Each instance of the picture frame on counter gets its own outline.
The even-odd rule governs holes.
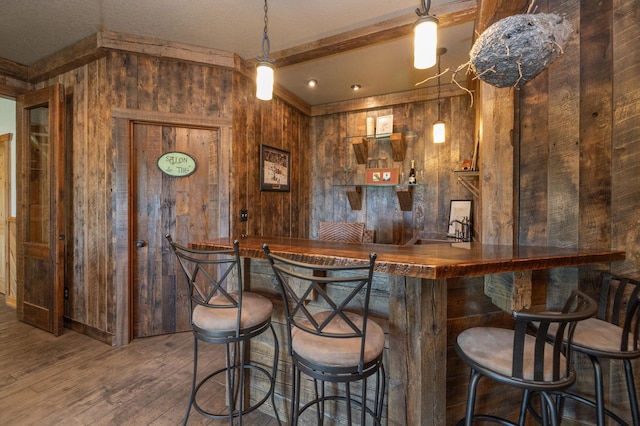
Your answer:
[[[366,171],[366,185],[395,185],[399,184],[399,168],[367,168]]]
[[[260,146],[260,191],[271,191],[290,192],[290,152],[262,144]]]

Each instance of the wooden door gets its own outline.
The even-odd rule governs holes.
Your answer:
[[[20,96],[17,101],[17,207],[16,217],[17,229],[17,304],[18,316],[21,320],[57,335],[63,332],[64,249],[65,245],[64,186],[65,166],[64,155],[64,90],[61,84],[56,85]]]
[[[131,287],[132,315],[131,334],[132,338],[189,330],[188,301],[184,282],[176,276],[176,261],[165,240],[165,234],[170,233],[176,242],[186,244],[191,241],[219,237],[220,194],[219,181],[219,138],[217,129],[199,129],[148,124],[133,124],[132,195],[132,283]],[[173,177],[161,171],[157,160],[164,154],[172,152],[185,153],[195,160],[196,170],[188,176]]]
[[[11,173],[10,148],[10,143],[12,139],[12,133],[0,135],[0,293],[4,294],[8,297],[10,296],[8,259],[9,259],[8,219],[10,215],[9,209]]]

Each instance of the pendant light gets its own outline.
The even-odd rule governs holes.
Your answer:
[[[442,54],[446,53],[446,48],[438,48],[437,51],[437,66],[438,64],[437,73],[438,71],[437,78],[438,96],[437,101],[438,115],[437,120],[433,124],[433,143],[445,143],[445,135],[446,131],[445,126],[445,122],[441,120],[441,86],[440,81],[441,67],[440,60]]]
[[[273,64],[274,60],[270,60],[268,57],[270,50],[270,41],[268,35],[268,7],[267,0],[264,1],[264,32],[262,42],[262,57],[257,57],[258,62],[256,70],[257,71],[256,80],[256,98],[263,100],[272,100],[274,77],[275,66]]]
[[[439,21],[436,17],[429,14],[431,0],[421,0],[422,7],[415,10],[416,14],[420,17],[414,24],[414,67],[417,69],[424,69],[429,68],[435,65],[436,61],[437,31]]]

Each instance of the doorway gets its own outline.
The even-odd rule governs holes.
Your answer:
[[[169,232],[178,243],[187,244],[191,241],[213,238],[221,235],[220,216],[228,202],[223,163],[225,156],[220,154],[220,130],[216,128],[201,128],[159,123],[155,124],[133,122],[132,126],[131,173],[130,251],[132,276],[130,287],[130,338],[143,337],[190,330],[187,287],[176,273],[176,261],[164,237]],[[162,170],[159,163],[174,153],[187,156],[195,162],[195,171],[187,175],[173,174]]]

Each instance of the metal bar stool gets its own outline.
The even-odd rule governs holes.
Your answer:
[[[320,425],[329,417],[324,402],[331,401],[346,405],[346,423],[350,425],[354,420],[362,425],[381,423],[386,382],[383,358],[385,335],[381,327],[369,318],[369,302],[376,254],[371,253],[367,264],[351,265],[316,265],[293,260],[273,254],[265,243],[263,248],[271,264],[281,290],[287,324],[289,349],[292,367],[292,392],[291,425],[310,424],[312,415],[301,417],[308,408],[316,407],[315,422]],[[312,378],[314,399],[301,406],[301,373]],[[368,391],[367,378],[375,376],[375,392],[371,407],[368,403]],[[346,386],[343,395],[335,390],[341,382]],[[314,292],[318,297],[312,302],[308,302],[307,297]],[[352,406],[361,408],[355,417],[352,413]],[[361,382],[361,386],[352,388],[352,382]]]
[[[174,242],[168,233],[166,237],[186,278],[189,294],[190,317],[194,338],[194,356],[192,385],[188,405],[183,424],[187,424],[192,406],[202,416],[212,419],[227,419],[232,426],[235,418],[241,426],[244,415],[255,410],[270,398],[279,425],[280,421],[275,404],[274,392],[279,352],[279,344],[271,322],[273,306],[269,299],[258,294],[242,291],[242,278],[238,242],[234,240],[234,248],[230,250],[198,250],[185,247]],[[256,363],[252,364],[246,360],[245,345],[251,339],[260,335],[269,329],[273,335],[274,349],[273,363],[269,370],[264,366]],[[198,366],[198,342],[224,344],[226,357],[225,366],[197,380]],[[197,398],[198,393],[208,381],[220,375],[226,383],[226,409],[216,412],[199,405]],[[248,377],[246,370],[251,370],[265,378],[269,384],[269,388],[258,401],[245,407],[245,382]],[[235,273],[236,290],[228,287]]]
[[[597,305],[595,301],[580,291],[574,290],[561,311],[537,313],[525,311],[514,312],[515,327],[513,330],[493,327],[477,327],[468,329],[459,334],[455,347],[457,354],[471,369],[468,397],[465,417],[457,424],[469,426],[476,420],[496,422],[505,425],[515,425],[512,421],[487,414],[474,414],[476,391],[480,378],[486,377],[523,390],[523,395],[518,424],[523,425],[534,393],[540,395],[540,414],[543,425],[560,425],[559,394],[575,382],[576,377],[571,360],[571,345],[566,345],[561,342],[548,342],[550,329],[557,330],[566,335],[570,344],[577,324],[595,314]]]
[[[606,408],[604,402],[604,390],[602,369],[600,364],[601,360],[622,360],[624,367],[632,421],[635,426],[640,425],[640,416],[632,366],[632,360],[640,358],[640,282],[626,277],[617,276],[605,271],[601,278],[599,306],[596,316],[580,323],[576,328],[572,343],[573,350],[587,355],[592,364],[595,378],[595,401],[584,396],[573,393],[565,392],[565,396],[597,409],[597,424],[601,426],[605,425],[605,415],[613,419],[620,424],[628,424],[619,415]]]

